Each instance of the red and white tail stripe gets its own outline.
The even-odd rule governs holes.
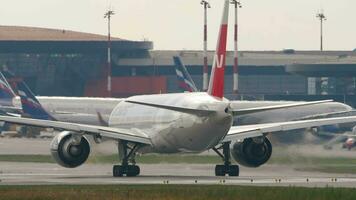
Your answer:
[[[213,96],[222,99],[224,95],[224,75],[226,60],[226,51],[227,35],[228,27],[229,5],[229,0],[225,0],[224,8],[223,13],[222,19],[219,36],[218,38],[216,52],[214,57],[214,61],[212,66],[212,70],[210,80],[209,86],[208,93]]]

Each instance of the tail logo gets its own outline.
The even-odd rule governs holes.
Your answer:
[[[215,54],[214,59],[214,63],[213,67],[214,66],[217,68],[222,68],[224,65],[224,55],[220,55],[220,60],[217,54]]]

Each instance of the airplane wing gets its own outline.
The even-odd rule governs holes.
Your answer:
[[[356,110],[348,110],[350,111],[345,111],[335,112],[325,113],[313,115],[306,116],[298,119],[296,119],[296,121],[299,120],[306,120],[315,119],[335,117],[339,117],[352,116],[356,116]]]
[[[111,127],[99,126],[88,125],[73,123],[45,120],[41,120],[25,118],[18,117],[0,116],[0,121],[17,124],[48,128],[52,128],[58,130],[62,130],[73,131],[80,134],[98,135],[106,138],[122,140],[138,143],[152,145],[151,141],[147,135],[143,132],[139,130],[135,129],[124,129]]]
[[[287,108],[304,106],[318,104],[330,102],[332,102],[332,100],[325,100],[321,101],[316,101],[308,102],[294,103],[282,105],[269,106],[250,108],[242,109],[238,109],[232,110],[233,115],[236,116],[248,114],[260,112],[272,110],[281,109]]]
[[[0,111],[5,112],[18,113],[22,113],[22,108],[11,106],[1,106],[0,104]]]
[[[328,125],[345,123],[356,122],[356,116],[351,117],[345,117],[331,118],[323,119],[307,120],[295,121],[275,123],[259,124],[254,125],[236,126],[232,126],[226,137],[221,142],[226,142],[246,139],[247,138],[251,138],[255,137],[264,136],[270,133],[280,132],[307,128]]]

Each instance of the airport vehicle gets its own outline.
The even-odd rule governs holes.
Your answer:
[[[25,125],[54,128],[63,131],[53,139],[51,146],[51,152],[53,156],[60,165],[71,168],[80,166],[86,161],[90,152],[90,146],[86,136],[90,135],[94,137],[96,142],[100,142],[102,138],[110,139],[118,141],[119,154],[122,164],[113,166],[113,176],[137,176],[140,172],[140,168],[133,162],[136,152],[146,153],[151,152],[159,153],[200,152],[213,148],[223,159],[225,164],[216,166],[215,171],[216,176],[239,176],[239,166],[231,164],[230,153],[240,164],[251,167],[257,167],[267,162],[272,154],[272,146],[266,135],[270,133],[338,123],[356,122],[356,117],[346,117],[310,120],[240,126],[232,126],[233,116],[263,111],[296,106],[301,104],[245,109],[232,109],[229,101],[223,97],[225,61],[226,55],[226,47],[229,0],[224,0],[223,15],[215,58],[213,65],[208,92],[148,95],[134,96],[121,101],[112,112],[109,119],[109,127],[88,125],[83,124],[5,116],[0,116],[0,121]]]
[[[345,149],[351,150],[356,147],[356,127],[355,127],[351,130],[353,131],[346,132],[343,134],[338,135],[328,142],[329,143],[324,144],[324,148],[328,150],[333,149],[334,146],[340,144],[341,144],[341,147]]]
[[[352,136],[352,137],[349,136],[345,142],[344,141],[343,148],[345,148],[349,150],[353,149],[356,145],[356,136]]]
[[[337,136],[331,140],[326,144],[324,145],[324,149],[330,150],[333,149],[333,146],[339,144],[341,144],[341,148],[351,150],[356,147],[356,135],[353,133],[344,133],[346,134],[341,134]]]

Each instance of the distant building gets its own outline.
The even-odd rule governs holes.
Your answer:
[[[254,98],[261,99],[267,96],[274,95],[319,95],[323,94],[334,95],[351,95],[355,94],[356,61],[356,52],[350,51],[328,51],[330,52],[285,50],[283,51],[243,51],[239,53],[239,94]],[[167,83],[168,92],[174,92],[179,91],[176,83],[174,70],[172,56],[179,55],[187,67],[198,87],[202,88],[202,69],[203,52],[199,51],[187,51],[151,51],[149,58],[135,59],[128,58],[117,60],[117,75],[122,76],[131,75],[124,73],[132,70],[136,76],[168,76]],[[233,79],[232,75],[233,57],[233,52],[227,52],[227,65],[225,85],[225,93],[229,96],[235,96],[232,94]],[[213,62],[213,52],[210,51],[208,60],[209,64]]]
[[[107,36],[63,30],[49,29],[28,27],[0,26],[0,66],[7,67],[18,76],[23,78],[38,95],[63,96],[106,96],[106,84]],[[306,99],[335,97],[345,99],[345,95],[354,96],[356,81],[356,51],[297,51],[290,49],[281,51],[243,51],[239,53],[239,97],[232,93],[232,76],[233,52],[227,52],[227,63],[225,87],[225,92],[229,98],[259,99]],[[112,38],[112,52],[113,96],[120,97],[143,94],[180,92],[177,84],[172,57],[177,55],[181,57],[199,88],[202,88],[203,56],[202,51],[152,51],[153,43],[148,41],[131,41],[118,38]],[[209,52],[208,63],[212,63],[213,51]]]
[[[107,36],[62,30],[27,27],[5,26],[0,26],[0,67],[6,67],[18,76],[23,78],[36,93],[40,95],[82,96],[89,81],[106,78],[107,44]],[[153,43],[148,41],[131,41],[118,38],[112,38],[112,55],[113,59],[128,58],[143,58],[149,56],[148,51],[153,48]]]

